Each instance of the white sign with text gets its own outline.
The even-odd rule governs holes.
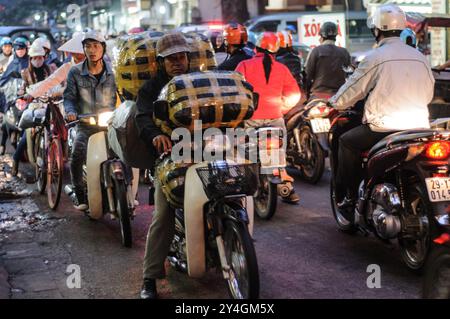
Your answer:
[[[321,38],[319,33],[321,25],[327,22],[335,22],[338,26],[338,34],[336,44],[341,47],[346,47],[346,21],[344,13],[329,13],[331,14],[303,15],[298,18],[298,26],[299,42],[312,48],[320,45],[319,39]]]

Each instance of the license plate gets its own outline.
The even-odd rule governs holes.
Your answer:
[[[426,178],[425,180],[427,188],[429,199],[431,202],[435,202],[450,201],[450,178],[448,177],[436,177],[432,178]]]
[[[313,133],[321,133],[328,132],[330,129],[330,120],[327,118],[319,118],[317,119],[311,119],[311,122]]]

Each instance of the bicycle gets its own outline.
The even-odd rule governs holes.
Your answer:
[[[53,98],[40,98],[40,101],[47,104],[45,116],[42,120],[35,134],[34,138],[36,165],[36,178],[38,191],[42,194],[47,193],[47,199],[49,207],[53,210],[56,210],[59,203],[62,189],[62,179],[64,166],[63,145],[67,138],[67,132],[64,119],[60,109],[61,100],[57,101]]]

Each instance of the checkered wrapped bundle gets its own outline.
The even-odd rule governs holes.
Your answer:
[[[120,95],[126,100],[136,100],[138,91],[145,81],[155,76],[158,70],[156,46],[157,41],[160,37],[156,36],[152,36],[148,33],[137,34],[126,38],[118,40],[117,55],[114,65],[117,86]]]
[[[192,32],[185,34],[185,36],[190,48],[190,72],[206,71],[215,69],[217,67],[217,63],[214,50],[211,42],[206,36]]]
[[[241,73],[225,71],[210,71],[187,74],[174,77],[162,90],[158,100],[168,101],[168,108],[169,122],[156,121],[156,124],[160,126],[164,133],[170,134],[172,129],[179,127],[183,127],[187,128],[192,132],[194,129],[194,121],[198,120],[202,120],[202,129],[206,129],[211,127],[218,128],[235,128],[243,121],[249,119],[253,114],[255,109],[253,99],[253,87],[245,81]]]
[[[155,177],[161,184],[161,188],[166,198],[170,205],[174,208],[183,208],[184,192],[185,178],[186,172],[190,164],[180,163],[174,163],[170,156],[166,156],[156,167],[155,173]]]

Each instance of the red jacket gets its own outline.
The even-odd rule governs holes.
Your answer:
[[[291,108],[299,102],[301,95],[299,88],[295,79],[286,66],[278,62],[272,57],[273,62],[268,84],[266,81],[263,64],[264,53],[257,53],[256,56],[249,60],[242,61],[235,70],[239,72],[245,77],[246,81],[253,85],[254,89],[259,95],[259,106],[252,118],[253,120],[260,119],[276,119],[280,118]]]

